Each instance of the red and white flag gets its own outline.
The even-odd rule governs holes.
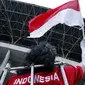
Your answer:
[[[54,9],[49,10],[46,12],[37,16],[30,21],[29,22],[28,26],[29,26],[30,37],[29,35],[28,38],[38,38],[42,36],[50,29],[54,26],[60,23],[63,24],[65,24],[69,26],[78,26],[82,27],[84,24],[83,19],[81,15],[79,5],[78,0],[74,0],[70,1]]]

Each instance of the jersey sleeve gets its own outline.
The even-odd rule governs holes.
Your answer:
[[[65,69],[66,74],[69,82],[73,84],[75,84],[79,82],[79,81],[83,79],[84,74],[82,68],[79,66],[66,66]]]
[[[75,83],[76,83],[83,79],[84,75],[83,70],[80,66],[76,66],[75,69]]]

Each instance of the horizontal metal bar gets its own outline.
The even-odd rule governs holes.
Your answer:
[[[0,47],[4,47],[15,50],[23,52],[27,52],[25,53],[30,52],[31,49],[19,46],[15,45],[2,42],[0,42]]]
[[[31,67],[29,66],[30,67],[26,66],[21,66],[17,67],[5,68],[6,69],[11,70],[9,71],[14,70],[16,70],[27,69]],[[43,65],[34,65],[35,68],[45,66]],[[63,62],[56,62],[53,64],[63,64]]]

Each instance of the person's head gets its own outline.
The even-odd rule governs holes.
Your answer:
[[[42,64],[45,66],[43,67],[49,68],[53,68],[54,67],[54,63],[56,54],[56,50],[55,47],[50,44],[46,42],[40,42],[39,45],[35,46],[30,52],[30,53],[27,54],[26,58],[26,62],[29,64],[35,63],[33,64],[36,65]]]

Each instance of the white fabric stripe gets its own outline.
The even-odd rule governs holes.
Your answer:
[[[30,36],[26,37],[29,38],[37,38],[42,36],[50,29],[57,24],[62,23],[63,24],[64,23],[69,26],[73,26],[77,25],[82,27],[83,24],[84,26],[83,20],[81,16],[81,15],[80,11],[78,11],[71,9],[66,9],[64,10],[63,10],[58,13],[46,22],[46,23],[36,30],[30,33]]]

